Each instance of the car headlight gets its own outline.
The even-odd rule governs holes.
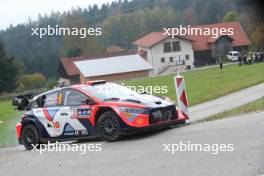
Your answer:
[[[120,107],[121,111],[125,113],[134,114],[144,114],[146,110],[146,109],[141,108],[137,108],[125,107]]]

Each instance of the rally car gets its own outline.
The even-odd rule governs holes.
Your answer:
[[[33,145],[44,143],[48,141],[53,141],[78,140],[91,137],[99,137],[107,141],[113,141],[118,139],[120,135],[136,132],[141,130],[165,127],[184,122],[187,118],[175,105],[174,103],[166,98],[154,96],[145,93],[141,94],[119,84],[103,81],[91,81],[91,82],[55,89],[35,96],[27,95],[18,96],[14,97],[12,103],[18,110],[25,111],[22,117],[22,121],[16,125],[17,135],[19,143],[24,145],[26,149],[31,150]]]

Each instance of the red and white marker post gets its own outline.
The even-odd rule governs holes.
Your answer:
[[[187,95],[185,84],[184,78],[178,74],[178,75],[174,77],[174,79],[176,94],[177,98],[178,106],[180,113],[186,117],[186,119],[189,119],[189,112],[188,107],[189,105]]]

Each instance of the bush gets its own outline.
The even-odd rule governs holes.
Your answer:
[[[52,89],[58,85],[58,81],[54,78],[52,78],[48,80],[46,86],[47,89]]]
[[[44,76],[40,73],[36,73],[34,74],[28,74],[21,77],[17,82],[18,87],[17,88],[18,91],[26,90],[37,89],[43,88],[45,86],[46,80],[45,76]]]

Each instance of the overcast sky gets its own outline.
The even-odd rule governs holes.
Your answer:
[[[45,14],[45,13],[49,14],[52,10],[61,12],[66,10],[70,10],[72,6],[73,7],[88,7],[88,5],[98,4],[100,6],[104,3],[115,1],[116,0],[0,0],[0,29],[4,29],[10,25],[11,24],[15,25],[21,23],[27,22],[27,21],[30,16],[33,20],[37,19],[39,13],[40,14]]]

